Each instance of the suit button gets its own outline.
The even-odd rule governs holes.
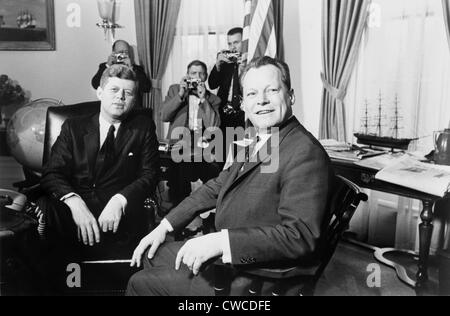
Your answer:
[[[94,189],[98,186],[96,184],[93,184],[93,189]]]

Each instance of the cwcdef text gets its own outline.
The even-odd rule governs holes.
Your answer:
[[[263,301],[241,300],[226,300],[221,303],[211,303],[191,302],[188,300],[183,301],[185,302],[180,302],[178,306],[178,311],[191,311],[204,312],[205,314],[209,314],[215,310],[229,312],[243,311],[247,311],[264,312],[271,311],[271,301]]]

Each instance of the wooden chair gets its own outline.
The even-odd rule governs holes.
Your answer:
[[[250,273],[227,266],[221,265],[216,265],[216,280],[215,287],[217,296],[226,296],[230,294],[231,288],[231,280],[237,276],[244,278],[249,282],[248,295],[253,296],[260,296],[264,287],[269,288],[273,296],[291,295],[310,296],[314,295],[315,288],[318,281],[329,263],[344,232],[348,229],[350,221],[360,202],[369,200],[367,195],[363,193],[358,186],[346,179],[340,176],[336,176],[335,187],[334,191],[331,197],[330,220],[324,233],[324,237],[319,248],[319,253],[318,264],[310,268],[306,267],[294,267],[287,269],[261,269],[261,275],[257,276],[254,272]]]

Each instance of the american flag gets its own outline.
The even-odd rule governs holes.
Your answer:
[[[245,0],[245,15],[244,22],[243,45],[243,53],[248,53],[247,60],[249,62],[254,58],[265,56],[276,57],[277,55],[277,42],[275,30],[275,26],[274,1],[280,1],[278,0]]]

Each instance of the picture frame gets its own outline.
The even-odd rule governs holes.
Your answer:
[[[56,48],[55,31],[55,17],[54,0],[0,0],[0,51],[54,51]]]

